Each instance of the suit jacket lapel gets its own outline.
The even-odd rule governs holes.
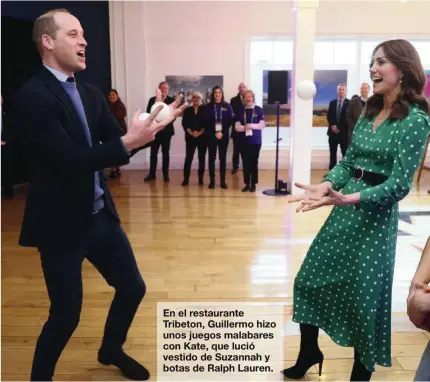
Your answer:
[[[87,139],[84,131],[84,127],[74,106],[69,96],[55,76],[45,68],[43,67],[40,73],[42,78],[50,90],[62,104],[73,121],[73,126],[77,125],[82,128],[76,129],[71,129],[66,126],[62,126],[69,132],[70,135],[80,143],[88,147],[89,147]]]

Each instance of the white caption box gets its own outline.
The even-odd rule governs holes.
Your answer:
[[[284,334],[283,330],[284,320],[283,306],[259,303],[182,303],[157,303],[157,381],[283,381],[281,370],[285,368],[283,358]]]

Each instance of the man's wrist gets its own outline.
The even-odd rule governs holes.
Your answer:
[[[127,152],[129,152],[134,149],[136,148],[132,140],[128,134],[127,134],[123,136],[122,135],[121,139],[124,146]]]

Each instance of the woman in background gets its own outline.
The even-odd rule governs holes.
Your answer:
[[[226,177],[226,172],[227,150],[229,142],[229,127],[231,126],[234,116],[233,110],[230,104],[225,102],[222,88],[219,86],[215,86],[212,91],[211,98],[211,102],[205,106],[205,129],[209,151],[209,165],[210,181],[209,188],[211,189],[215,188],[215,163],[217,151],[218,151],[220,167],[220,182],[221,188],[226,189],[228,188],[225,177]]]
[[[244,179],[245,186],[242,190],[242,192],[256,192],[256,184],[258,184],[258,164],[259,156],[262,144],[262,129],[265,128],[264,114],[263,109],[259,106],[255,105],[255,94],[250,90],[246,90],[243,95],[245,104],[243,112],[239,115],[235,116],[237,122],[236,123],[235,128],[238,133],[237,138],[240,143],[242,160],[243,165]]]
[[[126,118],[126,108],[124,104],[121,100],[116,89],[111,89],[109,94],[108,101],[110,109],[113,114],[117,120],[121,128],[124,136],[127,132],[127,126],[125,118]],[[111,169],[110,176],[111,179],[121,175],[119,166]]]
[[[186,154],[184,166],[184,179],[182,185],[185,186],[189,184],[189,180],[193,158],[196,148],[198,149],[198,158],[199,164],[198,173],[199,185],[203,185],[203,181],[205,166],[205,157],[207,149],[207,145],[204,126],[204,122],[203,118],[204,114],[204,106],[201,105],[202,97],[201,93],[195,91],[191,96],[192,105],[185,110],[183,114],[182,123],[185,132],[186,150]]]

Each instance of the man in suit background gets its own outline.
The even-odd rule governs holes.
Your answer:
[[[236,139],[238,134],[235,129],[235,120],[232,124],[231,136],[233,143],[232,169],[232,174],[236,174],[238,170],[239,166],[239,160],[241,148],[239,143],[240,141]],[[244,104],[243,95],[247,88],[245,83],[241,82],[238,87],[238,93],[235,97],[231,98],[230,103],[232,107],[234,115],[238,115],[243,114],[244,108]]]
[[[181,112],[180,108],[174,110],[177,103],[171,106],[171,117],[157,124],[153,120],[162,108],[158,108],[144,121],[139,120],[139,110],[134,116],[127,132],[123,137],[120,127],[100,90],[88,84],[77,84],[73,73],[86,69],[85,54],[87,44],[79,20],[65,10],[61,9],[48,12],[39,17],[34,24],[33,37],[42,59],[40,71],[27,81],[17,92],[14,101],[14,114],[18,136],[28,155],[30,186],[19,241],[20,245],[37,248],[40,253],[42,268],[50,301],[49,317],[42,330],[36,345],[31,373],[31,380],[44,381],[52,380],[58,359],[79,323],[82,304],[82,263],[86,259],[92,263],[115,290],[115,295],[108,314],[98,358],[101,364],[117,366],[128,379],[149,380],[149,371],[125,353],[122,347],[139,305],[146,292],[146,286],[141,276],[129,241],[120,224],[120,220],[102,172],[106,168],[123,165],[129,163],[129,152],[152,141],[156,133]]]
[[[350,146],[352,138],[352,134],[356,123],[361,114],[369,96],[370,89],[370,85],[365,82],[361,84],[360,91],[360,97],[358,97],[351,99],[348,105],[347,112],[348,136],[348,147]]]
[[[327,135],[329,136],[330,160],[329,168],[330,170],[337,164],[337,151],[339,145],[341,149],[342,155],[345,155],[347,149],[348,139],[348,126],[346,118],[346,112],[349,101],[346,97],[347,88],[346,84],[342,83],[337,86],[337,91],[338,97],[330,102],[327,116],[328,128]]]
[[[165,182],[169,181],[170,146],[172,137],[174,134],[174,124],[172,122],[156,135],[155,139],[150,148],[150,168],[149,173],[145,179],[146,182],[151,181],[156,179],[157,160],[159,149],[162,148],[162,167],[163,177]],[[174,99],[168,95],[169,87],[167,82],[163,81],[158,85],[162,95],[161,101],[169,105],[174,102]],[[147,106],[147,113],[149,113],[156,100],[155,97],[151,97]]]

